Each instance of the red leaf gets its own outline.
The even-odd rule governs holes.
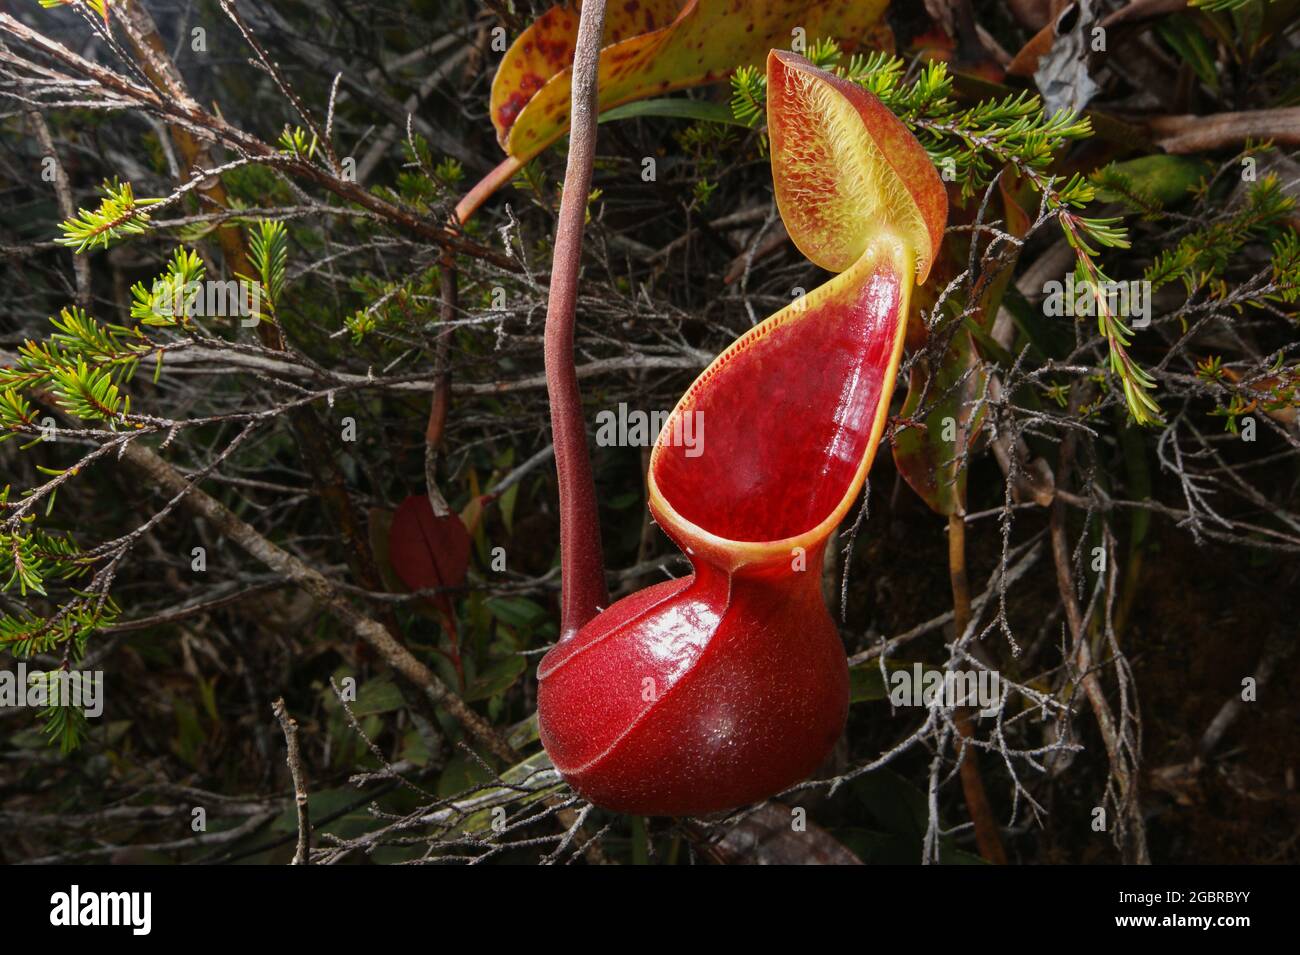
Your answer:
[[[460,517],[453,511],[443,518],[435,515],[427,495],[408,496],[395,511],[389,538],[389,557],[394,571],[406,586],[413,590],[443,587],[457,587],[463,585],[466,579],[471,545],[471,539]]]

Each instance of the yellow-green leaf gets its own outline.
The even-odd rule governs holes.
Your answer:
[[[598,77],[600,110],[674,90],[722,80],[741,65],[760,63],[772,47],[786,48],[826,36],[840,40],[845,48],[879,45],[887,0],[839,0],[818,3],[807,0],[691,0],[683,5],[679,0],[615,0],[608,4]],[[490,113],[501,143],[511,157],[526,162],[568,130],[570,102],[570,74],[580,3],[553,7],[524,32],[505,54],[493,84]]]

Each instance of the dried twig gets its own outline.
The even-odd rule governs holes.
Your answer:
[[[281,726],[286,742],[286,760],[292,779],[297,816],[297,846],[291,865],[306,865],[310,863],[311,830],[306,782],[299,747],[299,731],[297,723],[288,713],[282,696],[273,703],[273,712]]]

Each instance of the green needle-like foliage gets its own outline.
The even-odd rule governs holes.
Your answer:
[[[78,253],[106,248],[113,242],[124,237],[143,234],[147,231],[149,218],[145,209],[162,201],[154,198],[135,198],[130,182],[120,183],[115,179],[103,182],[104,197],[97,210],[80,209],[77,215],[66,220],[61,225],[62,235],[56,242],[74,249]]]

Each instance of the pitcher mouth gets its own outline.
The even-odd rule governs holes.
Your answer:
[[[674,408],[652,451],[648,480],[649,505],[657,521],[688,555],[698,554],[729,569],[788,559],[797,548],[807,551],[822,544],[847,513],[863,484],[883,432],[903,342],[903,333],[914,265],[904,245],[890,236],[874,244],[854,266],[742,336],[709,365]],[[698,416],[699,445],[688,449],[673,440],[687,415]]]

